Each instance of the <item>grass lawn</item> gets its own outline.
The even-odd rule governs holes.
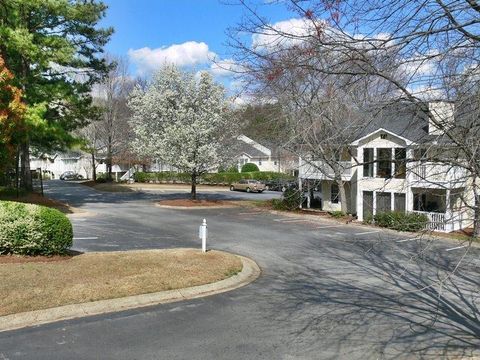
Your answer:
[[[58,306],[155,292],[188,287],[215,282],[224,279],[241,271],[242,267],[241,260],[234,255],[217,251],[202,252],[194,249],[170,249],[166,250],[154,250],[121,252],[87,253],[71,257],[51,259],[45,262],[38,262],[38,258],[31,258],[7,256],[0,256],[0,312],[0,316],[21,312],[49,308]]]

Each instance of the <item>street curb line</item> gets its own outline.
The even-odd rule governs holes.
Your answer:
[[[131,296],[120,298],[96,301],[84,303],[67,305],[53,308],[26,312],[3,316],[0,317],[0,332],[7,331],[65,320],[108,313],[173,302],[209,296],[233,290],[249,284],[258,278],[261,272],[259,266],[251,259],[239,255],[235,255],[241,259],[243,267],[241,272],[226,279],[213,283],[186,288]]]

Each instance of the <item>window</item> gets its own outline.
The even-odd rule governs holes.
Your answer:
[[[399,212],[405,213],[406,209],[406,195],[403,193],[395,193],[394,196],[394,211]]]
[[[332,184],[331,187],[331,202],[334,203],[339,203],[339,188],[337,184]]]
[[[364,148],[363,151],[363,163],[364,161],[363,170],[363,176],[366,177],[373,177],[374,175],[374,149],[372,148]]]
[[[377,177],[386,178],[390,178],[392,175],[392,153],[391,148],[378,148],[377,151]]]
[[[387,139],[387,134],[381,134],[380,137],[382,139]]]
[[[377,192],[376,195],[376,214],[381,213],[390,212],[391,210],[391,193],[385,192]]]
[[[262,160],[263,159],[259,158],[258,163],[260,165],[262,165]]]
[[[414,200],[413,209],[417,211],[425,211],[426,205],[426,194],[424,193],[414,193]]]
[[[274,161],[274,165],[277,165],[277,161]]]
[[[406,174],[406,149],[404,148],[396,148],[395,151],[395,178],[400,178],[404,179]]]

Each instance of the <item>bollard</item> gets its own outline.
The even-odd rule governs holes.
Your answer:
[[[199,231],[199,238],[201,239],[202,243],[202,252],[206,252],[207,251],[206,249],[207,231],[208,233],[206,219],[203,219],[203,222],[201,226],[200,224]]]

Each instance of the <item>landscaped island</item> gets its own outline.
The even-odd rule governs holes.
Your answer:
[[[71,257],[56,257],[44,262],[39,262],[37,257],[0,256],[0,293],[4,295],[0,299],[0,316],[22,312],[80,303],[183,288],[216,282],[236,274],[242,270],[242,262],[237,256],[219,251],[210,251],[206,253],[193,249],[170,249],[166,250],[153,250],[97,253],[87,253]]]

